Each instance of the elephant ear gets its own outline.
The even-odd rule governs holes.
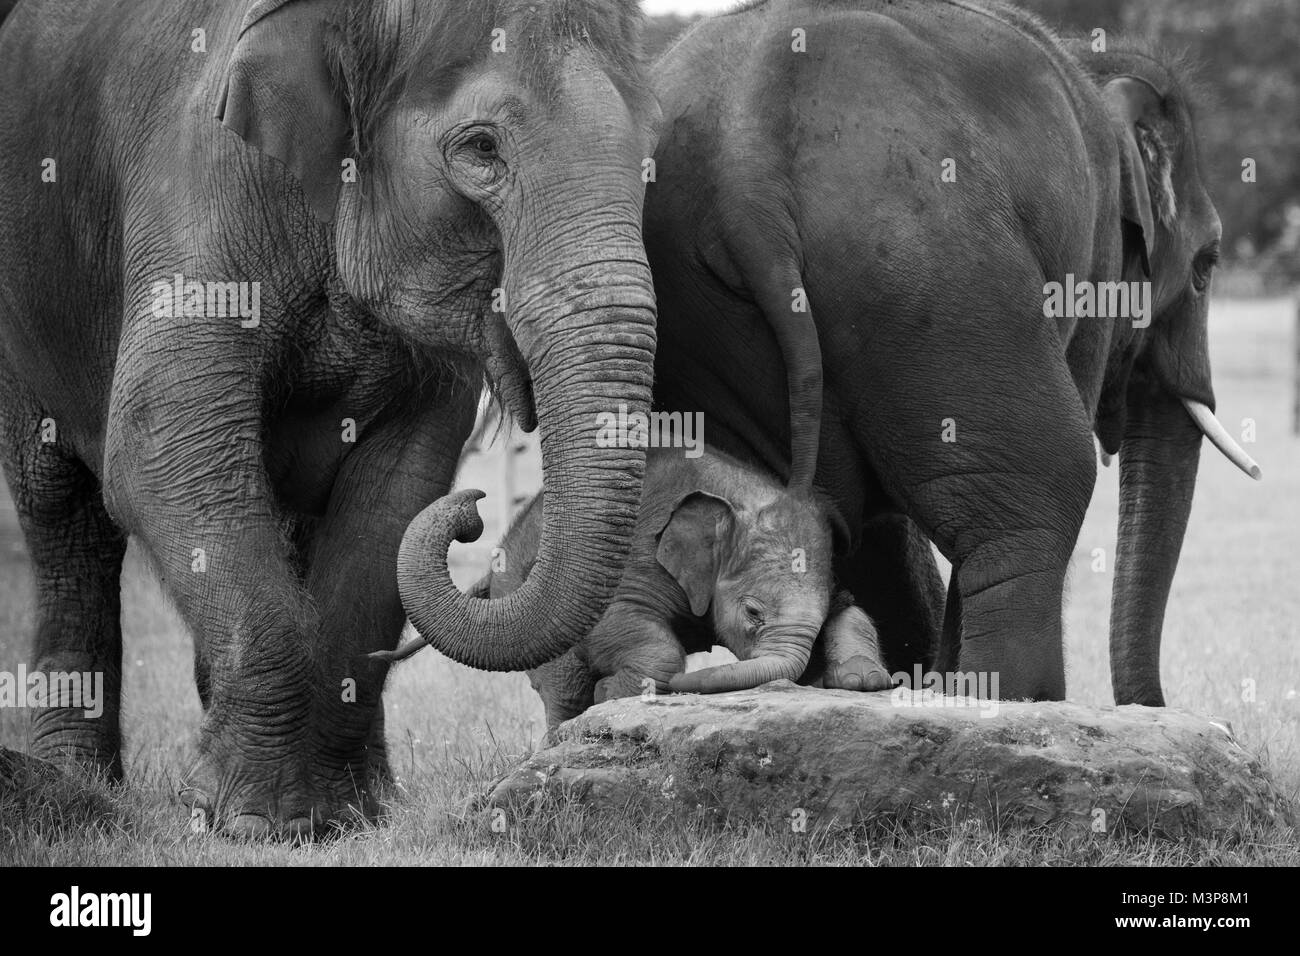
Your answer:
[[[1171,222],[1174,214],[1174,199],[1167,151],[1156,130],[1156,123],[1161,111],[1162,96],[1150,83],[1138,77],[1126,75],[1110,79],[1102,89],[1102,95],[1116,129],[1120,152],[1122,216],[1126,226],[1126,248],[1131,243],[1140,260],[1144,276],[1150,277],[1156,237],[1155,225],[1158,211],[1160,222]]]
[[[703,617],[708,611],[722,564],[723,550],[730,538],[735,518],[734,508],[726,499],[703,491],[692,491],[678,500],[657,539],[656,559],[680,585],[687,596],[692,614]]]
[[[343,99],[336,89],[325,55],[325,36],[331,14],[338,9],[340,0],[257,0],[248,10],[226,72],[224,89],[215,117],[251,145],[286,166],[301,185],[314,215],[323,222],[332,222],[342,180],[340,167],[348,151],[349,125]]]

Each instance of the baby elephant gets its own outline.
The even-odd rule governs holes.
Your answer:
[[[814,499],[793,494],[767,475],[718,452],[688,460],[679,449],[649,449],[642,502],[633,540],[633,551],[611,605],[590,633],[562,657],[529,673],[542,698],[552,727],[595,702],[647,692],[719,692],[753,687],[779,678],[812,680],[824,685],[875,691],[890,686],[871,619],[847,601],[836,601],[837,613],[828,621],[832,600],[832,534],[825,512]],[[497,598],[522,585],[536,557],[544,502],[539,494],[518,517],[504,539],[496,570],[479,584],[478,594]],[[686,654],[710,649],[716,643],[728,647],[739,661],[684,674]],[[813,669],[808,669],[810,654],[825,624],[825,638]]]

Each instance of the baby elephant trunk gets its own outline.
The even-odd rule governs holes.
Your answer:
[[[805,627],[789,628],[763,633],[755,644],[752,656],[748,659],[697,671],[675,675],[669,683],[674,692],[708,694],[750,689],[772,681],[783,679],[794,681],[801,677],[807,666],[812,648],[820,629],[820,624]]]

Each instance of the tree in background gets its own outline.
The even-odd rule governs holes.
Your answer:
[[[1300,3],[1295,0],[1055,0],[1019,0],[1020,4],[1040,14],[1047,23],[1065,33],[1087,33],[1100,26],[1109,38],[1141,36],[1176,54],[1185,52],[1193,65],[1197,130],[1201,146],[1202,173],[1223,221],[1225,257],[1291,281],[1300,280],[1300,118]],[[1242,182],[1242,163],[1247,157],[1256,161],[1256,182]]]

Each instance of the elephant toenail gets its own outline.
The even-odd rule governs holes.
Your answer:
[[[210,802],[206,794],[198,788],[183,786],[177,793],[177,797],[184,806],[194,809],[199,809],[210,812],[211,807]]]
[[[305,840],[311,837],[314,827],[313,818],[304,816],[292,818],[283,827],[283,835],[290,840],[299,841]]]
[[[271,830],[270,821],[264,816],[253,814],[240,814],[234,818],[228,828],[230,835],[237,838],[252,840],[266,839]]]

